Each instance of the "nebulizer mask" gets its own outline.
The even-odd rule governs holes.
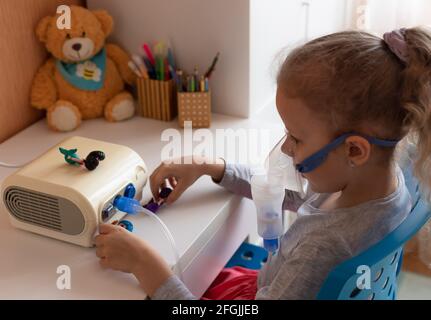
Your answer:
[[[271,253],[276,252],[279,246],[279,240],[283,233],[283,215],[282,204],[285,193],[285,189],[297,192],[300,197],[304,198],[306,193],[307,183],[300,175],[312,172],[324,163],[330,153],[346,141],[349,137],[358,136],[367,140],[370,144],[386,148],[393,148],[401,141],[397,140],[384,140],[354,132],[350,132],[340,136],[298,164],[294,164],[292,158],[284,154],[281,150],[282,145],[286,142],[287,135],[281,140],[269,155],[267,161],[266,170],[262,173],[252,176],[251,183],[252,195],[257,209],[258,223],[258,233],[264,240],[264,247]]]
[[[300,197],[305,197],[307,182],[302,177],[296,169],[292,158],[282,152],[281,147],[285,143],[287,136],[285,136],[273,149],[269,154],[265,162],[265,168],[253,175],[251,179],[251,187],[253,200],[255,204],[257,212],[257,217],[258,233],[263,239],[264,248],[272,254],[278,251],[280,239],[284,232],[283,213],[283,202],[286,190],[297,192]]]

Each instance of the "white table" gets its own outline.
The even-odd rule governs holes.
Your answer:
[[[142,299],[146,296],[132,275],[110,270],[104,270],[99,265],[94,248],[85,248],[13,228],[10,224],[6,213],[0,211],[0,299]],[[180,252],[180,259],[185,283],[195,295],[201,296],[241,243],[255,227],[254,207],[251,201],[237,197],[211,182],[210,177],[202,177],[176,203],[161,210],[159,216],[166,224],[173,234]],[[47,128],[44,120],[39,121],[0,145],[0,161],[12,163],[24,163],[34,158],[67,137],[77,135],[129,146],[141,155],[151,173],[160,163],[160,151],[166,143],[160,141],[161,131],[172,127],[180,130],[175,122],[169,123],[137,117],[126,122],[113,124],[100,119],[85,121],[78,130],[68,133],[54,133]],[[265,128],[271,131],[271,138],[274,143],[282,134],[283,130],[280,122],[273,117],[264,118],[260,117],[250,120],[219,115],[213,115],[211,131],[220,128]],[[171,264],[175,263],[171,248],[163,235],[161,228],[146,216],[127,217],[134,223],[135,232],[150,243]],[[61,265],[68,265],[71,271],[71,290],[58,290],[56,284],[59,275],[56,269]],[[13,169],[0,168],[0,180],[13,172]],[[150,199],[149,183],[144,189],[144,199]]]

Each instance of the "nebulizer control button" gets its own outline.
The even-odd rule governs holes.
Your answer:
[[[124,196],[128,198],[134,198],[134,197],[136,193],[136,189],[132,183],[131,183],[127,185],[124,192]]]
[[[120,226],[127,230],[131,232],[133,232],[133,226],[132,222],[131,222],[127,220],[123,220],[119,222],[119,226]]]

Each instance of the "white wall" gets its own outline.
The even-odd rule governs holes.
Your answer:
[[[347,4],[348,14],[346,18],[347,25],[352,29],[358,29],[367,31],[377,35],[381,36],[385,33],[401,27],[406,27],[408,28],[420,25],[426,25],[431,26],[431,1],[427,0],[344,0]]]
[[[309,38],[311,39],[315,38],[332,33],[345,29],[346,24],[347,0],[308,0],[310,3],[309,30]]]
[[[250,0],[250,103],[251,113],[255,113],[269,104],[274,104],[275,87],[275,80],[278,67],[287,53],[297,46],[319,36],[342,30],[345,24],[346,0]]]
[[[426,25],[431,26],[431,1],[427,0],[368,0],[369,24],[369,31],[373,32],[380,35],[398,28],[409,28],[421,25]],[[381,18],[384,13],[384,19]]]
[[[245,0],[112,0],[86,0],[89,9],[102,8],[108,10],[115,20],[115,29],[111,39],[125,47],[130,52],[137,53],[141,43],[170,39],[175,52],[176,59],[180,67],[192,72],[196,64],[202,73],[209,67],[215,54],[220,50],[221,54],[216,70],[211,79],[210,84],[213,95],[213,111],[243,117],[249,116],[249,1]]]
[[[264,107],[269,104],[273,104],[276,86],[275,81],[280,59],[291,49],[305,40],[305,12],[301,0],[271,0],[267,1],[257,0],[251,0],[250,6],[250,105],[251,113],[255,113]]]
[[[116,26],[111,39],[122,45],[130,52],[137,53],[142,42],[150,42],[165,39],[171,40],[179,66],[192,72],[195,65],[203,72],[210,64],[216,52],[220,51],[221,55],[217,69],[210,83],[213,94],[213,111],[235,116],[248,117],[268,105],[274,105],[275,87],[275,77],[279,63],[277,53],[279,59],[294,47],[304,42],[307,34],[312,38],[343,29],[345,20],[345,10],[346,0],[120,0],[87,0],[89,9],[106,8],[115,19]],[[310,23],[306,25],[307,7],[303,3],[310,3],[308,14]]]

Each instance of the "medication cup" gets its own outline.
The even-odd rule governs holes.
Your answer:
[[[279,245],[279,240],[282,235],[284,230],[283,225],[283,212],[282,205],[285,194],[285,189],[277,185],[270,185],[267,175],[253,175],[251,182],[252,195],[257,211],[257,216],[258,234],[263,238],[265,249],[270,252],[277,252]]]

